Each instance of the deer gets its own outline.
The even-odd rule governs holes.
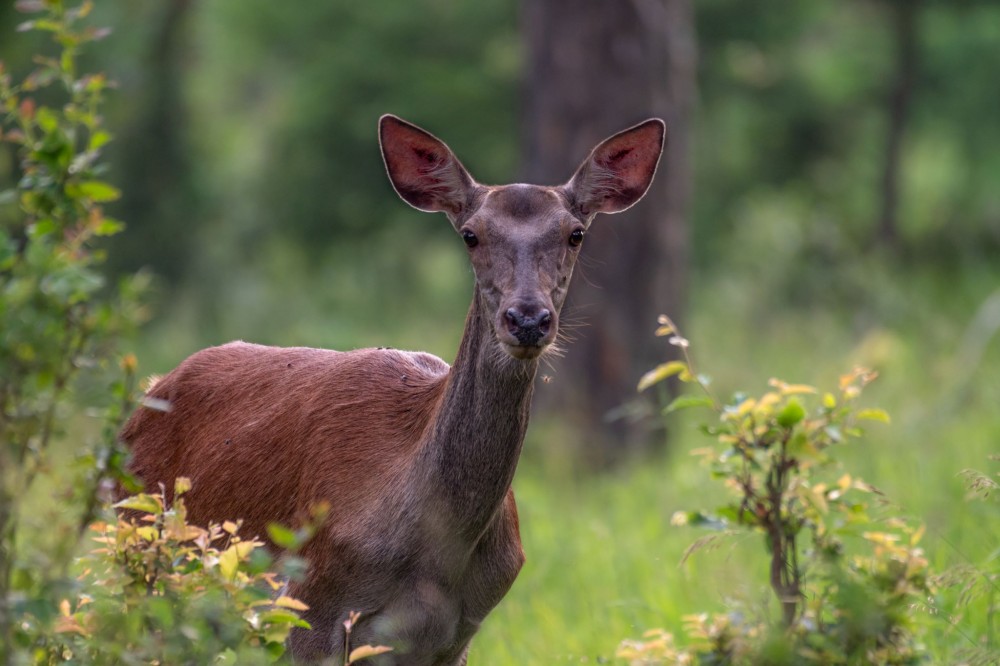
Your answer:
[[[276,551],[280,550],[268,537],[268,524],[297,525],[315,504],[326,502],[329,511],[299,554],[309,562],[305,576],[287,583],[287,593],[309,606],[302,616],[312,627],[294,629],[287,646],[296,663],[344,663],[345,622],[353,610],[363,614],[350,630],[350,642],[392,647],[371,661],[378,665],[459,666],[467,663],[470,641],[486,617],[508,592],[525,561],[512,483],[526,432],[535,377],[542,357],[558,337],[560,312],[585,235],[597,214],[622,212],[640,200],[651,185],[665,141],[666,124],[654,117],[599,142],[565,185],[553,186],[522,184],[487,186],[476,182],[444,141],[399,117],[385,114],[377,124],[381,151],[391,187],[408,205],[425,212],[443,212],[466,246],[476,280],[463,334],[452,366],[432,354],[379,347],[344,352],[301,347],[279,348],[237,341],[198,351],[156,382],[119,434],[130,451],[129,470],[148,487],[161,483],[170,502],[175,478],[189,477],[192,487],[184,497],[190,522],[197,524],[241,519],[241,534],[255,535]]]

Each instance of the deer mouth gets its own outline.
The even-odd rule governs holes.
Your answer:
[[[532,360],[537,358],[548,348],[548,343],[528,344],[516,343],[512,343],[501,340],[501,346],[506,353],[517,360]]]

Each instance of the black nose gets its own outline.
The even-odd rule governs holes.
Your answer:
[[[530,346],[537,345],[539,341],[549,333],[552,321],[552,313],[547,309],[542,309],[533,314],[523,312],[520,308],[512,307],[505,312],[505,320],[509,333],[515,337],[520,344]]]

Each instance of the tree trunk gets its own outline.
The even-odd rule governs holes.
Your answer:
[[[524,122],[525,181],[543,184],[563,183],[598,140],[653,115],[666,119],[667,146],[654,183],[643,201],[623,214],[596,220],[589,233],[562,321],[569,330],[567,361],[553,362],[554,380],[541,388],[579,428],[580,438],[592,463],[608,464],[630,449],[645,447],[651,442],[650,427],[659,425],[656,419],[637,419],[634,415],[651,412],[636,400],[635,386],[641,374],[669,354],[664,342],[652,336],[658,314],[667,313],[678,322],[683,316],[686,287],[688,238],[687,221],[692,182],[689,154],[692,109],[696,90],[696,48],[691,0],[593,0],[584,4],[573,0],[525,0],[521,16],[528,50],[526,103]]]
[[[895,67],[887,104],[886,151],[881,185],[882,205],[878,226],[878,239],[885,246],[895,248],[898,244],[899,235],[897,218],[902,142],[915,80],[918,56],[917,39],[917,17],[919,10],[919,0],[893,0],[889,6],[892,16],[892,24],[896,53]]]
[[[129,272],[149,266],[168,281],[176,281],[183,273],[190,255],[190,243],[194,230],[196,198],[192,188],[192,165],[186,145],[188,120],[183,96],[184,62],[188,55],[188,19],[196,7],[192,0],[172,0],[153,12],[154,27],[142,53],[138,73],[141,83],[129,91],[133,100],[133,112],[112,147],[115,161],[121,165],[117,170],[116,179],[128,195],[114,211],[129,223],[132,232],[115,238],[112,256],[122,258],[111,264],[111,269]]]

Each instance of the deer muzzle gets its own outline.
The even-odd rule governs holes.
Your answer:
[[[498,331],[498,337],[508,353],[515,358],[522,359],[536,358],[554,340],[557,327],[556,316],[549,308],[531,304],[519,304],[507,308],[503,313]]]

